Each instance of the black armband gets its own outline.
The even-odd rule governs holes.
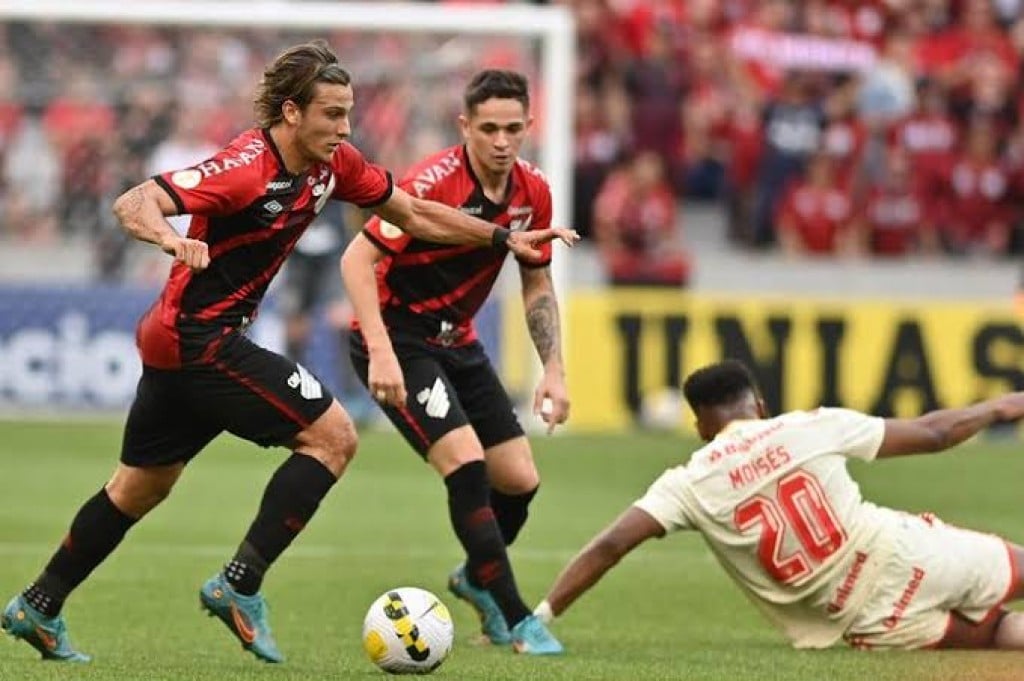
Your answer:
[[[511,234],[510,230],[496,225],[493,232],[492,231],[491,240],[492,247],[496,250],[507,250],[507,243]]]

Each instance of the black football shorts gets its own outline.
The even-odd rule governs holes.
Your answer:
[[[393,337],[392,342],[403,373],[408,396],[405,408],[397,409],[389,405],[382,405],[383,411],[413,448],[424,458],[431,446],[446,434],[462,426],[471,425],[485,450],[524,434],[510,399],[479,342],[456,347],[436,346],[423,341]],[[350,355],[355,371],[365,386],[368,381],[368,354],[361,334],[353,333],[350,337]]]
[[[257,345],[237,331],[224,335],[208,358],[178,369],[164,370],[145,366],[125,427],[121,459],[126,465],[143,467],[188,462],[221,432],[226,431],[262,446],[285,445],[326,411],[334,399],[329,390],[307,370],[289,359]]]

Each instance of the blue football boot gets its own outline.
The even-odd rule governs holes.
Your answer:
[[[529,615],[513,627],[511,631],[512,645],[515,652],[530,655],[561,655],[564,651],[562,644],[552,635],[543,622],[533,615]]]
[[[63,616],[48,618],[28,604],[22,596],[18,595],[10,601],[0,616],[0,629],[16,639],[21,639],[40,652],[44,660],[75,662],[89,662],[92,658],[72,648]]]
[[[251,651],[257,658],[270,663],[279,663],[285,660],[273,638],[267,618],[268,607],[263,597],[258,593],[250,596],[238,594],[224,578],[222,573],[218,573],[204,584],[200,591],[201,606],[209,615],[218,617],[241,642],[243,649]]]
[[[498,645],[507,645],[512,642],[512,637],[503,614],[489,591],[475,587],[469,583],[465,571],[465,565],[461,565],[449,575],[448,590],[454,595],[470,604],[476,611],[481,621],[481,628],[484,635],[491,644]]]

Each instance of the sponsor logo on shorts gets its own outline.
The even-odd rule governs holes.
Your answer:
[[[439,419],[445,418],[449,412],[450,408],[450,402],[446,387],[439,376],[430,388],[423,388],[416,396],[417,402],[422,405],[425,405],[425,410],[428,416]]]
[[[456,326],[453,322],[442,320],[440,324],[440,332],[432,339],[437,343],[445,347],[449,347],[453,345],[463,337],[465,330]]]
[[[302,397],[308,400],[313,400],[323,398],[323,391],[321,385],[316,378],[300,365],[296,365],[298,369],[290,375],[287,381],[288,386],[294,389],[298,389]]]
[[[914,597],[920,588],[926,573],[924,570],[918,567],[913,567],[911,577],[901,595],[899,599],[893,605],[893,610],[890,616],[883,620],[883,624],[887,629],[891,629],[895,628],[904,615]]]
[[[834,597],[828,604],[826,609],[828,613],[834,614],[840,611],[848,600],[862,573],[864,564],[868,561],[869,555],[862,551],[856,551],[853,563],[849,569],[840,587],[838,588]]]

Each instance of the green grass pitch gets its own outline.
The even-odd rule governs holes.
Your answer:
[[[569,652],[559,659],[534,659],[468,643],[477,628],[473,614],[445,591],[445,577],[461,556],[448,524],[442,483],[396,436],[386,433],[364,434],[359,456],[307,530],[271,572],[265,585],[277,639],[289,662],[280,666],[264,666],[242,650],[222,625],[198,612],[197,587],[229,557],[247,526],[268,477],[285,452],[263,449],[223,436],[190,467],[171,498],[131,532],[123,545],[70,600],[65,611],[75,643],[96,658],[85,668],[45,664],[24,644],[0,639],[0,681],[65,680],[195,681],[354,679],[384,678],[363,655],[359,637],[365,608],[382,590],[399,585],[416,585],[438,593],[454,613],[457,639],[453,655],[435,675],[447,679],[488,680],[552,679],[557,681],[657,679],[702,680],[1010,681],[1024,679],[1024,653],[861,653],[840,648],[822,652],[791,651],[722,573],[698,537],[679,535],[641,547],[553,626]],[[666,435],[536,437],[533,444],[544,481],[527,526],[511,553],[521,590],[535,604],[568,559],[667,466],[685,458],[694,443]],[[119,424],[56,424],[0,422],[0,597],[4,602],[38,573],[81,502],[99,488],[115,463],[120,437]],[[1024,541],[1024,445],[990,440],[968,446],[953,454],[853,467],[868,499],[909,510],[931,510],[950,521]]]

